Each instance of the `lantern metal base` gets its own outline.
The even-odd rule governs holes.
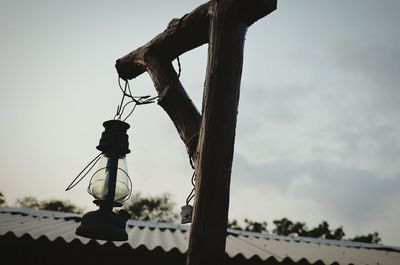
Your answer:
[[[80,226],[76,230],[77,235],[93,239],[105,240],[116,241],[124,241],[128,240],[128,235],[126,231],[126,222],[129,218],[129,214],[125,210],[120,210],[118,214],[112,211],[104,211],[103,209],[99,209],[99,210],[86,213],[82,218]]]

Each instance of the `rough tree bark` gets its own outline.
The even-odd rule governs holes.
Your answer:
[[[197,161],[196,180],[196,193],[194,214],[192,224],[187,260],[187,264],[195,265],[206,264],[223,264],[225,253],[225,246],[228,214],[230,181],[239,95],[243,58],[243,50],[247,25],[238,19],[239,6],[228,2],[223,3],[214,2],[211,7],[211,23],[205,91],[203,97],[203,104],[202,119],[198,149],[199,156]]]
[[[176,57],[184,53],[208,42],[208,37],[209,21],[208,17],[209,7],[211,2],[207,2],[181,18],[172,20],[165,31],[146,44],[121,58],[116,61],[116,68],[120,78],[125,80],[132,79],[140,75],[146,71],[150,74],[160,98],[159,104],[166,112],[174,123],[177,130],[187,149],[190,156],[196,159],[196,151],[201,118],[200,114],[183,88],[171,63]]]
[[[116,67],[120,77],[126,80],[131,79],[147,71],[150,75],[160,96],[159,103],[168,114],[175,125],[190,154],[196,159],[196,194],[194,212],[191,229],[187,261],[187,265],[197,265],[204,264],[211,265],[222,264],[225,254],[226,231],[229,202],[229,191],[239,97],[245,35],[248,26],[276,9],[277,0],[214,0],[203,5],[181,18],[172,20],[167,29],[148,43],[117,61]],[[206,84],[203,97],[202,118],[192,102],[178,79],[172,66],[171,61],[181,54],[208,42],[209,44]]]
[[[146,56],[146,62],[147,70],[153,81],[159,96],[158,104],[167,112],[176,127],[181,138],[185,144],[189,155],[195,159],[196,159],[196,151],[198,140],[198,135],[201,118],[197,109],[187,94],[179,80],[171,63],[164,60],[160,60],[155,57]]]

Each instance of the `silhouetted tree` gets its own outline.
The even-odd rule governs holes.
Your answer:
[[[294,232],[293,229],[294,223],[286,218],[282,218],[281,220],[274,220],[273,222],[275,226],[274,230],[273,228],[273,233],[275,233],[279,235],[289,236],[290,235]]]
[[[331,229],[327,221],[323,221],[317,226],[309,230],[304,222],[293,222],[285,217],[281,219],[272,221],[275,227],[272,231],[277,235],[290,236],[294,236],[307,237],[340,240],[344,240],[345,233],[342,226],[335,229]],[[228,221],[228,228],[239,230],[243,230],[255,232],[267,232],[266,228],[267,224],[266,222],[259,223],[246,219],[244,220],[246,225],[244,229],[239,225],[237,220],[235,219],[232,221]],[[348,239],[346,240],[355,241],[369,243],[377,243],[381,241],[380,235],[376,232],[365,236],[357,236],[352,239]]]
[[[4,194],[1,192],[0,193],[0,206],[4,206],[2,205],[5,204],[6,201],[5,198]]]
[[[340,228],[335,229],[332,235],[333,236],[332,239],[341,240],[344,238],[345,234],[344,229],[343,231],[343,227],[338,227]]]
[[[295,222],[292,227],[292,235],[301,236],[303,237],[308,235],[307,234],[308,230],[306,225],[304,224],[306,223],[299,222]]]
[[[179,215],[174,211],[175,203],[171,201],[171,195],[167,193],[157,196],[142,197],[140,193],[137,193],[130,199],[124,208],[131,214],[131,218],[137,220],[159,222],[169,222],[176,221]]]
[[[316,227],[312,229],[307,232],[308,236],[314,238],[330,238],[331,236],[329,228],[329,224],[325,221],[321,221],[323,222]]]
[[[351,241],[367,243],[378,243],[382,240],[381,239],[378,232],[374,232],[374,233],[371,234],[371,233],[365,236],[364,235],[356,236],[352,239],[351,240]]]
[[[83,212],[83,210],[72,203],[66,200],[62,201],[63,200],[49,200],[45,201],[42,201],[40,204],[40,209],[44,210],[57,211],[62,212],[81,213]]]
[[[239,225],[237,220],[235,219],[231,220],[228,220],[227,228],[229,229],[242,230],[244,229]]]
[[[318,226],[310,230],[306,227],[305,223],[298,222],[294,223],[286,218],[282,218],[281,220],[273,220],[276,228],[272,231],[278,235],[291,236],[297,236],[318,238],[333,239],[339,240],[343,239],[345,234],[342,227],[337,228],[333,230],[329,230],[329,225],[326,221],[322,221]]]
[[[260,232],[258,233],[264,232],[268,232],[267,229],[267,222],[257,222],[246,219],[243,221],[245,222],[245,226],[244,230],[246,231],[255,232]]]
[[[140,193],[136,193],[126,204],[125,209],[131,214],[131,218],[137,220],[159,222],[169,222],[176,221],[179,215],[175,211],[175,204],[171,199],[170,194],[164,194],[157,196],[142,197]],[[335,229],[331,229],[327,221],[323,221],[316,227],[309,230],[304,222],[293,222],[285,217],[281,219],[272,221],[275,227],[272,231],[276,234],[286,236],[297,236],[340,240],[344,239],[345,233],[342,226]],[[56,200],[48,200],[40,201],[30,195],[17,200],[15,204],[19,207],[66,212],[81,213],[82,209],[68,201]],[[258,222],[247,219],[244,219],[244,227],[241,226],[235,218],[231,221],[228,221],[228,228],[238,230],[243,230],[253,232],[267,232],[267,222]],[[380,243],[381,239],[378,232],[357,236],[347,240],[367,243]],[[0,192],[0,206],[5,203],[4,193]]]
[[[28,208],[55,211],[63,212],[82,213],[82,209],[78,207],[69,201],[67,200],[56,200],[58,199],[50,200],[46,200],[40,201],[34,197],[32,196],[28,196],[20,199],[17,199],[16,203],[17,207]]]
[[[27,196],[16,200],[16,206],[19,207],[24,208],[28,208],[39,209],[40,205],[40,203],[35,197],[31,196]]]
[[[308,236],[308,230],[305,224],[306,223],[298,222],[293,222],[286,218],[282,218],[282,219],[273,221],[275,228],[273,229],[273,233],[275,233],[279,235],[290,236]]]

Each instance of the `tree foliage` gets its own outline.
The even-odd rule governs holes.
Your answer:
[[[251,232],[256,232],[260,233],[264,232],[268,232],[267,227],[267,222],[258,222],[247,219],[244,219],[245,226],[244,227],[240,226],[237,220],[235,219],[231,220],[233,221],[228,220],[228,222],[227,226],[229,229],[240,230]]]
[[[257,232],[259,233],[264,232],[268,232],[267,229],[267,222],[260,222],[252,221],[248,219],[246,219],[244,220],[245,224],[244,230],[246,231],[253,232]]]
[[[293,222],[286,218],[281,219],[272,221],[274,222],[276,228],[272,231],[278,235],[291,236],[310,237],[315,238],[334,239],[338,240],[342,240],[345,235],[342,226],[335,229],[329,229],[329,225],[326,221],[322,221],[318,226],[313,228],[309,230],[305,224],[301,222]]]
[[[171,195],[167,193],[157,196],[153,196],[143,197],[140,193],[136,193],[126,204],[125,209],[131,214],[131,218],[137,220],[145,221],[162,222],[169,222],[176,221],[179,215],[174,211],[175,203],[171,201]]]
[[[240,230],[244,230],[243,229],[238,223],[237,219],[232,219],[234,220],[228,220],[228,224],[227,225],[228,229]]]
[[[309,229],[304,222],[293,222],[285,217],[281,219],[272,221],[275,227],[272,231],[274,234],[286,236],[292,236],[305,237],[318,238],[340,240],[344,240],[345,234],[343,227],[339,227],[334,229],[331,229],[327,221],[323,221],[314,228]],[[243,227],[239,225],[237,220],[236,219],[228,222],[228,228],[255,232],[267,232],[267,222],[256,222],[246,219],[244,220],[245,226]],[[378,232],[376,232],[366,235],[357,236],[353,238],[346,239],[346,240],[369,243],[379,243],[381,239]]]
[[[274,230],[273,228],[273,233],[275,233],[279,235],[289,236],[290,234],[294,232],[294,223],[286,218],[282,218],[281,220],[274,220],[273,222],[275,226]],[[303,230],[304,226],[304,224],[300,223],[296,223],[296,228],[297,226],[299,230]]]
[[[3,206],[5,203],[6,202],[4,194],[1,192],[0,193],[0,206]]]
[[[367,243],[378,243],[382,240],[381,239],[378,232],[373,232],[375,233],[371,233],[365,236],[366,235],[355,236],[351,241]]]
[[[345,233],[342,226],[332,230],[327,221],[323,221],[315,227],[309,229],[304,222],[294,222],[286,218],[273,221],[274,227],[272,231],[276,235],[305,237],[329,239],[342,240],[347,240],[366,243],[378,243],[382,241],[378,232],[370,233],[366,235],[359,235],[352,238],[345,239]],[[171,199],[171,195],[167,193],[161,195],[144,197],[138,192],[126,203],[124,208],[130,213],[132,219],[144,221],[163,222],[170,222],[177,221],[179,215],[175,211],[175,204]],[[17,207],[29,208],[65,212],[81,213],[82,209],[70,202],[65,200],[44,200],[40,201],[33,196],[28,196],[16,200]],[[238,230],[242,230],[252,232],[268,232],[267,227],[267,222],[259,222],[248,219],[244,219],[244,226],[241,226],[237,220],[233,219],[228,222],[228,228]],[[4,205],[6,200],[3,192],[0,192],[0,206]]]
[[[331,239],[342,240],[345,234],[342,228],[342,227],[337,228],[332,230],[329,228],[329,224],[325,221],[322,221],[318,226],[308,231],[305,231],[305,236],[309,237],[318,238]]]
[[[17,199],[16,204],[17,207],[25,208],[40,209],[40,204],[39,200],[32,196],[27,196],[19,199]]]
[[[16,203],[17,207],[38,209],[63,212],[82,213],[82,209],[77,206],[69,201],[67,200],[59,200],[55,199],[51,200],[44,200],[40,201],[34,197],[32,196],[29,196],[18,199],[17,199]]]
[[[68,201],[64,200],[45,200],[47,201],[42,201],[40,204],[40,209],[47,210],[63,212],[81,213],[83,212],[81,208],[78,207],[72,203]]]

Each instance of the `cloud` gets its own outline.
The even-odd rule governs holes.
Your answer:
[[[343,10],[338,4],[327,3],[312,15],[307,6],[301,13],[314,18],[296,22],[296,32],[292,31],[293,23],[285,24],[276,17],[271,19],[272,27],[268,27],[268,62],[262,62],[262,66],[243,75],[263,76],[262,82],[256,83],[256,77],[251,81],[244,78],[238,120],[236,148],[232,180],[233,188],[234,203],[245,207],[257,200],[253,214],[259,218],[280,218],[284,216],[308,222],[313,218],[316,223],[323,218],[345,227],[348,233],[367,233],[359,228],[364,227],[369,232],[376,230],[394,242],[398,242],[398,235],[392,232],[398,228],[394,225],[400,214],[397,206],[400,202],[400,123],[400,91],[398,87],[400,80],[400,39],[396,25],[400,4],[396,1],[387,1],[384,5],[375,1],[359,1]],[[292,4],[282,5],[280,12],[299,12]],[[266,43],[258,41],[254,50],[261,52]],[[249,54],[251,64],[259,63],[258,55]],[[299,38],[285,43],[287,32]]]
[[[366,168],[370,170],[379,170],[379,174],[394,176],[400,174],[400,169],[396,157],[400,157],[400,109],[397,104],[400,100],[400,91],[398,87],[400,80],[400,61],[395,59],[400,56],[400,46],[380,40],[372,40],[366,43],[356,39],[351,39],[346,42],[337,40],[309,52],[305,51],[283,61],[284,68],[276,67],[274,81],[263,85],[251,84],[244,84],[238,121],[238,151],[259,163],[278,159],[311,160],[324,155],[326,160],[350,166],[350,162],[357,168]],[[298,66],[302,62],[303,67],[298,69],[295,74],[292,65]],[[260,146],[266,147],[260,150]]]
[[[370,171],[348,168],[338,164],[321,161],[309,161],[305,162],[285,161],[279,161],[270,163],[254,164],[239,154],[235,154],[235,159],[233,173],[237,185],[240,189],[253,186],[261,190],[272,187],[285,196],[294,199],[310,200],[318,204],[323,213],[348,223],[359,224],[366,224],[373,222],[389,213],[394,206],[393,201],[398,201],[400,194],[400,176],[396,178],[383,178]],[[286,207],[278,205],[276,207]]]

